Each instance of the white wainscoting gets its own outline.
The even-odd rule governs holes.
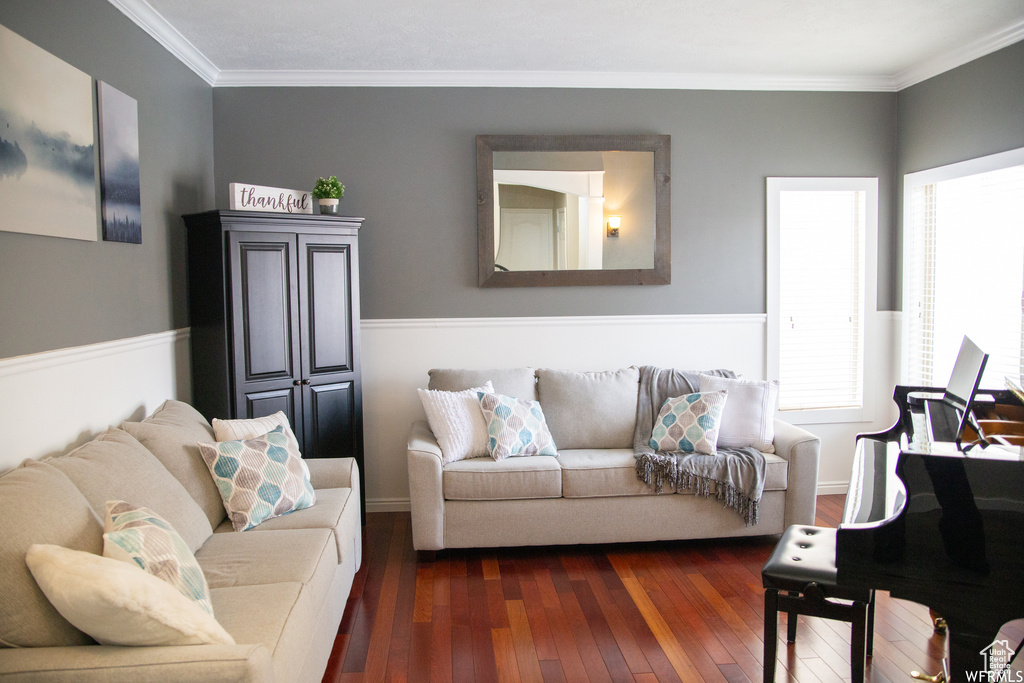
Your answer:
[[[183,329],[0,360],[0,413],[3,417],[4,447],[0,451],[0,471],[14,467],[24,459],[62,453],[84,443],[111,425],[127,419],[141,419],[170,397],[188,401],[190,397],[188,329]]]
[[[607,370],[646,364],[697,369],[727,367],[750,378],[764,377],[766,320],[764,314],[708,315],[362,320],[366,493],[369,511],[407,510],[409,506],[405,445],[410,423],[425,418],[414,389],[426,386],[428,369],[439,367],[489,368],[522,366],[583,370]],[[0,452],[0,471],[16,466],[21,460],[66,452],[120,421],[140,418],[156,409],[166,398],[190,399],[188,329],[184,329],[0,360],[0,415],[4,415],[5,445]],[[872,423],[803,425],[823,438],[819,493],[843,493],[847,488],[855,434],[889,427],[895,417],[890,398],[899,365],[891,350],[899,348],[900,314],[880,311],[871,343],[876,360],[869,380],[880,406]]]

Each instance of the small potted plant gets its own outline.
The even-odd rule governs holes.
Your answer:
[[[320,214],[331,215],[338,215],[340,198],[344,195],[345,187],[335,175],[328,178],[318,177],[312,192],[313,197],[317,199],[319,207]]]

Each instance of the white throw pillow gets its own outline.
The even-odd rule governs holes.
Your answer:
[[[477,397],[479,392],[493,393],[493,384],[489,381],[482,386],[461,391],[417,390],[431,429],[437,439],[442,451],[442,465],[465,459],[489,455],[487,425]]]
[[[229,441],[234,441],[257,438],[270,432],[279,425],[283,425],[287,434],[298,444],[286,415],[282,410],[272,415],[258,418],[222,420],[217,418],[213,418],[212,425],[216,442]]]
[[[700,391],[728,391],[728,403],[723,411],[717,444],[719,448],[742,447],[752,447],[764,453],[774,453],[774,422],[778,400],[779,385],[777,381],[767,381],[726,378],[700,374]]]
[[[26,563],[43,592],[60,614],[72,624],[102,644],[136,646],[210,644],[235,644],[234,640],[213,617],[167,582],[149,574],[133,564],[55,545],[37,544],[28,547]]]

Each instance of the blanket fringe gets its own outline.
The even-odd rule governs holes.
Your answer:
[[[642,454],[636,458],[636,476],[658,494],[662,493],[667,485],[675,492],[687,491],[703,497],[711,497],[714,484],[715,500],[722,502],[723,506],[735,510],[744,520],[746,526],[756,525],[759,521],[759,501],[753,500],[734,486],[685,470],[680,466],[679,459],[670,455]]]

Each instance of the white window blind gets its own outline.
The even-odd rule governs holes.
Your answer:
[[[864,408],[866,324],[866,306],[874,304],[874,268],[869,277],[869,235],[877,226],[877,179],[851,178],[773,178],[769,180],[769,259],[775,263],[769,265],[769,370],[780,382],[779,410],[787,411],[851,410]]]
[[[1024,345],[1024,186],[1024,155],[1019,151],[909,175],[905,184],[904,329],[904,382],[915,385],[945,386],[962,339],[965,334],[991,356],[981,386],[1002,389],[1006,377],[1019,377],[1022,373],[1022,349]]]

